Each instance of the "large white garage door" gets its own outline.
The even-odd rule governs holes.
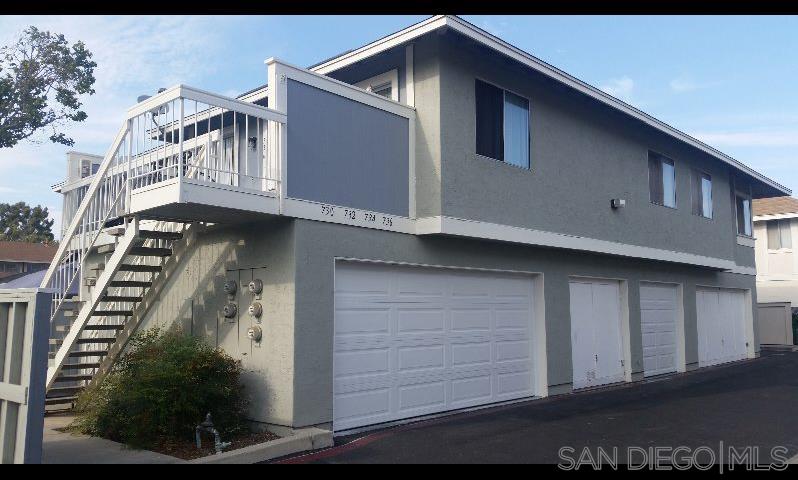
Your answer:
[[[696,292],[699,366],[708,366],[747,358],[746,321],[746,309],[745,292],[738,290],[711,288],[700,288]]]
[[[570,281],[570,304],[573,374],[573,388],[577,389],[623,381],[625,376],[623,361],[623,348],[621,328],[620,293],[619,282],[609,280],[579,280]]]
[[[677,372],[677,285],[650,283],[640,283],[641,323],[644,368],[644,375],[649,376]]]
[[[433,268],[397,266],[352,262],[340,262],[336,264],[335,285],[334,380],[333,429],[340,430],[534,395],[532,330],[533,314],[533,280],[531,276]]]

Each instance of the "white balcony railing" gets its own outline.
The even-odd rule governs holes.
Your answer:
[[[260,106],[184,86],[175,86],[129,109],[128,116],[93,179],[69,212],[71,220],[64,230],[59,249],[42,282],[42,287],[54,288],[53,317],[65,298],[75,291],[88,254],[109,222],[131,213],[131,197],[138,191],[155,188],[162,184],[189,181],[194,184],[223,185],[230,189],[280,196],[281,180],[280,139],[286,120],[285,114]]]

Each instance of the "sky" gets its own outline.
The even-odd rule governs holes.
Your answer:
[[[730,155],[798,193],[798,38],[798,16],[484,16],[468,15],[463,18],[564,71],[619,98]],[[28,25],[64,34],[71,43],[82,39],[97,61],[95,94],[83,100],[88,119],[65,130],[76,140],[73,148],[52,144],[43,136],[0,151],[0,203],[21,201],[48,207],[56,223],[54,231],[60,231],[61,198],[49,188],[65,177],[67,150],[105,154],[137,96],[181,83],[232,97],[266,83],[265,58],[276,57],[303,68],[350,49],[355,48],[421,20],[427,16],[0,16],[0,45],[10,44]]]

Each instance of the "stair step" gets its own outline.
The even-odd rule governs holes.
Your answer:
[[[138,236],[140,238],[151,239],[174,240],[178,240],[183,238],[183,234],[179,232],[153,231],[146,230],[140,230]]]
[[[94,324],[84,326],[84,330],[98,331],[99,330],[120,330],[124,328],[124,325],[112,325],[106,324],[104,325]]]
[[[87,381],[92,379],[93,375],[88,374],[82,375],[66,375],[62,374],[55,378],[54,382],[58,382],[81,381]]]
[[[132,311],[128,310],[96,310],[91,314],[94,316],[131,316],[133,315]]]
[[[119,271],[136,272],[151,272],[156,273],[161,272],[162,268],[160,265],[147,265],[143,264],[139,265],[127,264],[122,264],[119,269]]]
[[[79,363],[77,364],[66,364],[62,365],[61,369],[62,371],[67,370],[95,369],[100,367],[100,363]]]
[[[76,340],[76,344],[84,344],[101,343],[112,344],[116,342],[116,338],[108,338],[102,337],[104,338],[81,338]]]
[[[110,282],[110,286],[115,287],[140,287],[145,288],[151,286],[152,282],[148,281],[121,280],[113,280]]]
[[[49,340],[49,345],[60,345],[63,343],[63,339],[59,339],[51,338]]]
[[[106,356],[109,352],[106,350],[91,350],[87,351],[78,351],[70,352],[69,355],[71,357],[85,357],[102,356]]]
[[[149,256],[166,257],[172,255],[172,250],[168,248],[145,247],[139,246],[137,247],[132,247],[130,251],[130,255],[145,256]]]
[[[104,227],[106,228],[121,225],[124,223],[124,217],[120,216],[121,217],[111,218],[104,222]]]
[[[100,254],[104,254],[113,253],[115,250],[116,245],[114,244],[105,244],[107,245],[102,245],[98,247],[97,248],[97,253]]]
[[[45,399],[45,405],[51,405],[68,404],[66,403],[72,404],[77,400],[78,396],[68,396],[66,397],[59,397],[49,398]]]
[[[105,295],[101,300],[105,302],[139,302],[144,298],[141,296],[131,296],[109,295]]]
[[[75,393],[79,392],[85,388],[84,386],[73,386],[69,387],[55,387],[48,389],[46,399],[56,398],[70,396],[74,395]]]

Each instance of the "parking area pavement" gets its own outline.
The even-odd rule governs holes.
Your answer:
[[[635,383],[469,412],[337,438],[334,448],[282,460],[291,463],[489,463],[568,463],[567,458],[576,459],[586,452],[595,458],[599,449],[616,454],[619,461],[640,462],[650,447],[680,448],[681,455],[696,455],[696,461],[706,462],[713,455],[724,463],[732,451],[744,453],[746,448],[762,463],[798,455],[798,351],[764,349],[760,358]],[[571,448],[561,453],[562,446]]]

